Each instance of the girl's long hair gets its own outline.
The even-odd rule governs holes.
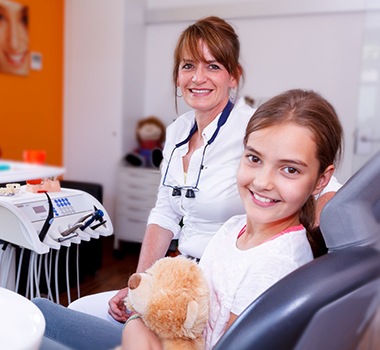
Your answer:
[[[247,126],[244,140],[244,144],[246,145],[250,134],[255,131],[275,125],[279,125],[283,123],[293,123],[297,125],[305,127],[311,131],[317,148],[317,158],[320,164],[319,175],[321,175],[329,165],[337,165],[342,157],[343,147],[343,130],[335,110],[332,105],[319,94],[310,90],[293,89],[276,96],[264,103],[259,107],[251,118]],[[314,196],[310,196],[302,208],[300,214],[300,222],[306,228],[309,241],[313,250],[314,256],[318,256],[328,251],[327,250],[323,237],[318,227],[315,226],[316,218],[316,204]]]

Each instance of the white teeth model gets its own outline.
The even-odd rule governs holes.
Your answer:
[[[268,203],[272,201],[271,199],[262,197],[255,193],[253,195],[255,199],[259,201],[264,203]]]

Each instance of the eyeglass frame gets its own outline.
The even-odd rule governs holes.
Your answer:
[[[207,142],[203,150],[200,167],[199,168],[196,182],[194,186],[176,186],[165,184],[170,164],[175,150],[185,144],[189,142],[194,133],[197,131],[198,127],[196,121],[191,129],[189,134],[186,139],[176,144],[173,149],[170,156],[164,175],[162,183],[163,186],[172,188],[172,196],[181,196],[182,190],[186,190],[185,198],[195,198],[195,192],[199,191],[198,185],[199,183],[201,172],[204,167],[204,160],[207,147],[214,142],[218,134],[220,129],[226,122],[234,105],[229,99],[227,104],[223,110],[221,115],[218,121],[216,130],[212,136]]]

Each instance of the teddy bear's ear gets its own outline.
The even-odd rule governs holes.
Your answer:
[[[198,303],[195,301],[193,300],[189,302],[187,306],[187,314],[186,319],[184,323],[184,327],[189,330],[193,327],[196,320],[197,320],[198,314]]]

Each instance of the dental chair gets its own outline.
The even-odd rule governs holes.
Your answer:
[[[380,153],[378,153],[347,182],[326,205],[321,214],[321,229],[328,249],[328,253],[299,268],[278,282],[256,299],[241,315],[226,332],[215,346],[213,350],[259,350],[318,349],[337,350],[356,349],[363,335],[380,306],[380,251],[379,247],[380,233]]]

